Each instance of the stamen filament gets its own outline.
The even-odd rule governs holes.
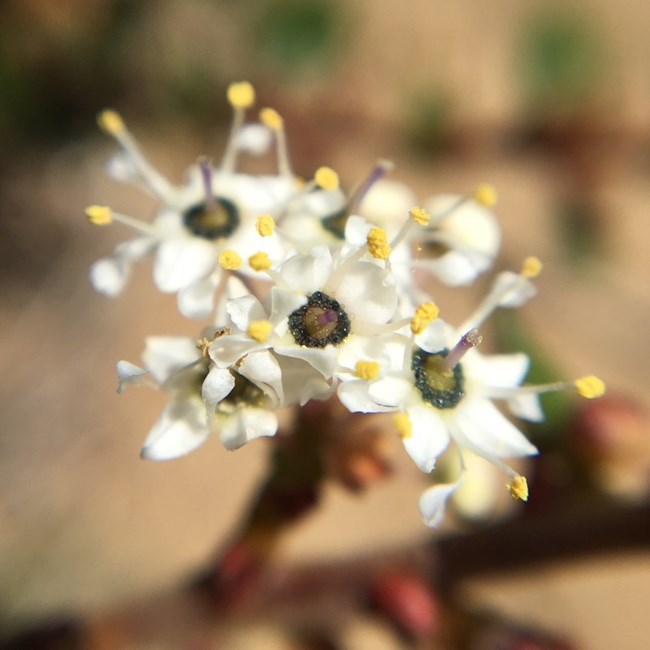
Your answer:
[[[482,338],[477,329],[472,329],[465,333],[454,347],[454,348],[448,352],[444,359],[442,366],[444,370],[449,371],[453,370],[467,352],[477,346],[482,342]]]
[[[227,91],[228,100],[233,109],[233,117],[220,168],[224,173],[233,173],[235,168],[238,150],[236,142],[238,134],[244,124],[245,114],[245,110],[251,106],[255,100],[255,94],[253,86],[249,83],[244,81],[230,84]]]

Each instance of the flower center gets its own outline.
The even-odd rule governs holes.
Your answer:
[[[186,227],[192,234],[210,240],[214,240],[230,236],[239,225],[240,219],[238,210],[234,203],[227,199],[218,196],[211,200],[202,202],[187,209],[183,215],[183,220]]]
[[[420,391],[425,401],[437,408],[443,409],[456,407],[464,396],[464,379],[461,364],[457,363],[451,370],[446,367],[445,360],[449,350],[444,349],[436,353],[429,353],[417,347],[413,352],[411,367],[415,377],[415,385]]]
[[[322,348],[329,344],[337,345],[345,339],[350,332],[350,320],[340,304],[321,291],[317,291],[310,295],[307,303],[290,314],[288,320],[289,329],[295,340],[299,345]]]

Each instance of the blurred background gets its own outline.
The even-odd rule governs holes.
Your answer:
[[[198,326],[177,316],[174,297],[156,294],[148,263],[140,265],[119,301],[97,295],[87,282],[88,266],[125,237],[119,227],[99,231],[87,225],[82,210],[93,202],[144,218],[156,207],[150,199],[105,177],[104,164],[116,146],[96,128],[95,115],[104,107],[119,109],[151,160],[174,182],[199,155],[220,156],[231,119],[224,89],[242,78],[256,87],[259,106],[272,105],[284,116],[295,171],[309,178],[321,164],[335,167],[348,188],[364,176],[379,157],[396,162],[392,178],[409,184],[421,199],[442,192],[468,193],[481,181],[497,186],[504,244],[498,268],[518,268],[524,257],[537,254],[545,264],[538,297],[518,313],[496,318],[489,342],[502,350],[526,349],[535,358],[534,380],[598,373],[609,386],[605,399],[580,404],[566,397],[547,402],[549,421],[528,431],[545,453],[529,471],[534,487],[525,518],[503,498],[502,477],[489,477],[502,496],[473,509],[471,493],[458,503],[448,531],[432,532],[422,526],[416,500],[426,482],[396,442],[389,455],[394,474],[356,495],[328,483],[318,510],[295,526],[280,549],[280,567],[338,567],[375,557],[375,565],[445,561],[445,539],[468,539],[467,556],[449,551],[452,577],[434,617],[436,632],[421,647],[630,649],[646,647],[650,593],[650,554],[641,524],[647,524],[650,457],[648,370],[650,155],[650,6],[640,0],[478,1],[464,0],[237,0],[6,0],[0,6],[0,266],[2,289],[0,476],[0,624],[7,647],[182,648],[403,648],[416,643],[395,621],[394,599],[378,607],[338,607],[335,588],[326,608],[300,622],[264,612],[207,625],[188,603],[124,624],[125,610],[169,592],[207,565],[231,533],[264,471],[269,444],[260,440],[232,455],[214,441],[185,459],[159,464],[139,460],[140,445],[165,401],[165,395],[138,390],[117,397],[114,364],[120,358],[138,363],[145,335],[195,335]],[[471,288],[432,291],[451,322],[463,317],[490,283],[484,278]],[[517,539],[511,564],[489,554],[480,544]],[[542,541],[547,558],[517,553]]]

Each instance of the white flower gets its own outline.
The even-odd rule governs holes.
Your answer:
[[[219,255],[225,251],[235,250],[242,259],[261,251],[279,261],[284,255],[279,237],[260,237],[255,228],[256,219],[261,215],[278,216],[296,191],[295,179],[288,165],[286,153],[279,151],[280,171],[276,176],[235,173],[236,154],[240,150],[263,151],[270,132],[266,125],[243,126],[244,111],[255,97],[248,84],[233,84],[229,90],[229,98],[234,109],[234,122],[229,142],[220,167],[213,171],[208,161],[204,160],[190,168],[184,186],[176,187],[169,183],[145,158],[120,117],[114,111],[104,111],[99,118],[100,124],[105,131],[116,138],[123,150],[109,162],[109,173],[120,180],[132,182],[153,194],[160,200],[160,206],[151,222],[144,222],[99,206],[93,206],[86,211],[91,222],[102,225],[116,221],[131,227],[140,233],[140,237],[118,245],[112,256],[100,260],[93,265],[90,275],[91,281],[97,290],[111,296],[119,295],[128,279],[132,263],[150,254],[154,255],[154,282],[159,290],[166,293],[178,293],[179,310],[186,316],[200,318],[207,316],[213,309],[213,294],[220,280]]]
[[[217,433],[226,448],[234,449],[257,437],[275,435],[278,424],[274,410],[281,405],[279,382],[281,371],[274,359],[264,352],[250,355],[241,361],[236,368],[209,368],[208,361],[199,347],[207,344],[187,337],[148,337],[143,355],[144,369],[122,360],[118,363],[119,393],[128,385],[149,383],[170,393],[171,399],[144,442],[141,457],[153,460],[167,460],[185,455],[202,445],[212,433]]]

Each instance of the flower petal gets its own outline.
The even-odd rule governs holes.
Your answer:
[[[216,285],[214,274],[211,274],[207,279],[196,282],[179,291],[177,299],[179,310],[184,317],[195,319],[203,319],[208,317],[214,309],[215,305],[214,301]]]
[[[161,242],[158,248],[154,264],[154,281],[158,289],[163,292],[172,293],[187,287],[204,278],[216,268],[218,253],[214,244],[205,240],[195,237],[181,237]]]
[[[411,435],[402,439],[406,450],[417,465],[421,471],[429,473],[434,469],[437,458],[448,446],[450,438],[449,432],[444,422],[435,409],[423,404],[424,405],[409,407],[407,412],[412,426]]]
[[[145,365],[157,382],[162,385],[170,379],[172,375],[196,362],[201,356],[194,340],[188,337],[147,337],[143,357]]]
[[[122,256],[114,256],[97,260],[91,267],[89,275],[91,283],[96,291],[112,297],[119,295],[123,290],[130,275],[131,264]]]
[[[429,527],[436,527],[440,525],[444,519],[446,504],[450,497],[462,482],[462,477],[458,482],[450,484],[441,484],[435,485],[429,488],[420,496],[419,503],[419,508],[425,525]]]
[[[202,397],[207,407],[213,410],[219,402],[226,398],[235,386],[235,379],[229,370],[220,368],[213,367],[209,372],[202,385]]]
[[[137,385],[142,384],[142,377],[148,374],[148,371],[133,364],[127,361],[121,360],[117,363],[116,368],[119,382],[117,392],[119,394],[123,392],[127,385]]]
[[[374,382],[370,385],[368,390],[370,398],[376,402],[378,406],[393,407],[398,407],[411,389],[412,385],[407,380],[394,377],[385,377]]]

